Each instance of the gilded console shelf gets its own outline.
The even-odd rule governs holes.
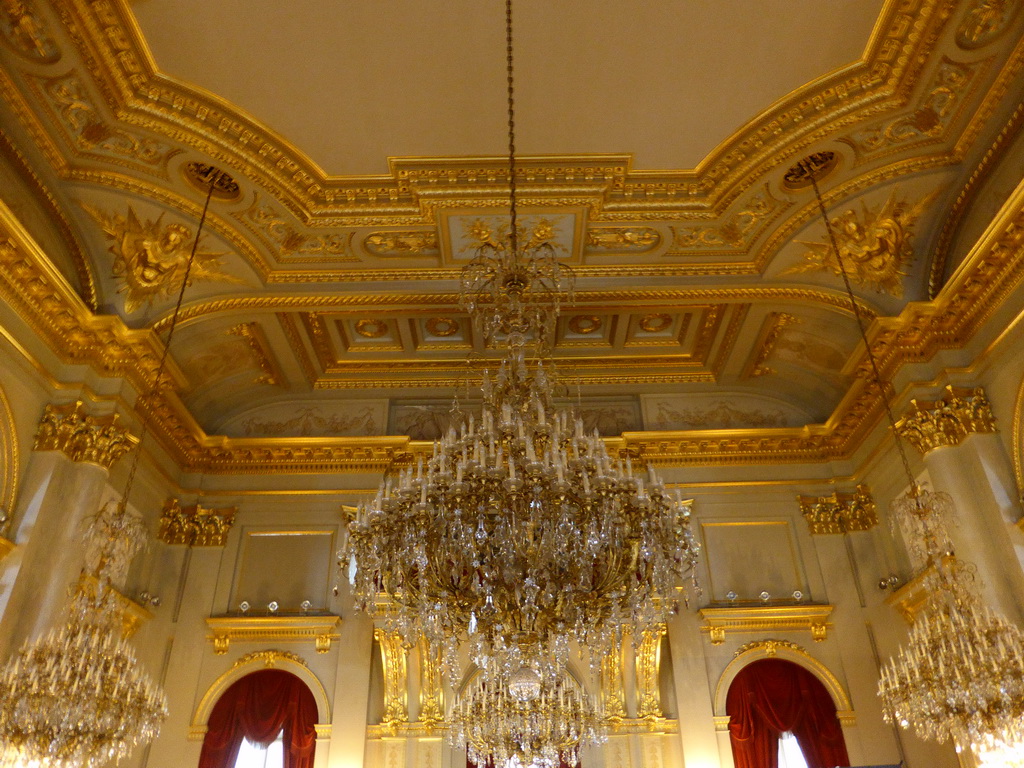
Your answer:
[[[314,642],[317,653],[325,653],[329,651],[333,640],[339,638],[335,630],[341,619],[335,615],[275,615],[271,616],[228,616],[208,617],[206,621],[211,633],[207,636],[214,646],[214,652],[218,655],[226,654],[232,642]]]
[[[833,609],[833,605],[770,605],[714,608],[704,608],[699,611],[704,623],[700,630],[708,634],[712,643],[716,645],[723,643],[728,634],[747,634],[771,631],[808,630],[815,641],[825,641],[830,625],[828,619]]]

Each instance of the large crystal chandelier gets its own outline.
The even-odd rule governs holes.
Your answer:
[[[1024,768],[1024,631],[982,603],[974,582],[974,567],[953,557],[951,540],[945,522],[954,515],[952,499],[946,494],[927,491],[919,486],[910,466],[894,416],[887,383],[883,379],[866,332],[866,324],[854,296],[846,268],[817,183],[818,172],[805,159],[795,169],[810,180],[853,312],[909,488],[891,507],[893,526],[901,529],[912,560],[925,569],[924,585],[929,598],[911,629],[907,644],[883,667],[878,689],[885,720],[902,728],[912,728],[920,738],[942,742],[952,739],[958,753],[970,748],[983,766],[1006,768]]]
[[[563,673],[554,684],[535,696],[515,680],[478,675],[470,681],[452,710],[448,739],[453,745],[466,748],[468,759],[477,765],[510,766],[514,768],[555,768],[561,764],[578,765],[580,745],[599,743],[604,739],[599,716],[578,683],[567,673]]]
[[[949,555],[949,538],[943,518],[952,512],[952,500],[945,494],[927,492],[916,488],[893,504],[894,517],[904,530],[917,533],[911,554],[920,553],[927,567],[925,583],[929,598],[910,631],[908,642],[882,670],[879,691],[886,721],[911,729],[922,739],[940,741],[952,740],[958,752],[968,749],[998,765],[1024,765],[1024,642],[1024,632],[982,603],[975,589],[973,569]]]
[[[122,574],[145,537],[145,530],[122,506],[109,505],[95,516],[87,536],[87,558],[93,565],[88,570],[95,579],[80,583],[70,601],[65,622],[34,642],[26,642],[0,673],[0,766],[30,766],[41,768],[98,768],[128,755],[137,744],[152,741],[168,713],[165,695],[140,667],[129,643],[123,638],[123,605],[110,580]]]
[[[357,606],[376,616],[411,645],[422,638],[444,650],[443,665],[451,680],[459,680],[458,646],[467,639],[471,659],[491,681],[537,675],[531,696],[553,695],[573,644],[600,658],[626,623],[639,634],[663,619],[683,594],[684,578],[693,571],[698,549],[691,532],[688,506],[649,470],[646,477],[635,476],[631,457],[611,456],[597,432],[587,433],[579,417],[552,405],[552,364],[545,364],[560,303],[572,283],[567,269],[558,264],[548,238],[528,235],[517,222],[511,43],[511,3],[505,3],[508,40],[510,222],[504,237],[488,237],[462,275],[463,303],[489,340],[503,345],[498,371],[482,376],[482,408],[437,440],[430,455],[422,456],[385,481],[373,499],[361,505],[350,523],[341,561],[354,560],[354,593]]]

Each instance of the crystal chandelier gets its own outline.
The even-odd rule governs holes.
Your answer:
[[[894,516],[905,530],[917,531],[918,548],[928,566],[926,586],[930,599],[912,626],[907,645],[883,668],[879,688],[885,720],[913,730],[920,738],[942,742],[951,738],[958,752],[968,748],[1000,765],[1015,765],[1006,762],[1007,756],[1023,752],[1019,746],[1024,743],[1024,632],[982,604],[974,586],[973,569],[949,555],[949,536],[942,518],[953,510],[949,496],[916,489],[893,504]]]
[[[349,525],[341,564],[351,563],[356,606],[381,619],[409,645],[423,638],[443,650],[443,667],[451,680],[459,680],[459,642],[468,640],[470,658],[491,681],[512,679],[519,669],[539,676],[545,697],[555,694],[573,643],[597,658],[610,649],[623,624],[633,625],[638,635],[662,620],[679,603],[685,577],[693,573],[698,550],[691,531],[688,505],[667,490],[651,468],[646,478],[634,476],[631,457],[612,457],[597,432],[587,433],[579,417],[553,407],[550,363],[545,366],[562,297],[571,289],[571,275],[557,260],[549,238],[521,230],[517,220],[511,41],[511,3],[507,1],[510,222],[505,238],[487,237],[462,274],[463,303],[488,340],[502,344],[504,352],[497,372],[482,376],[482,410],[447,430],[431,452],[385,480],[374,499],[361,505]],[[388,607],[377,604],[382,592]]]
[[[144,419],[120,503],[107,505],[92,517],[85,538],[85,578],[78,584],[70,600],[64,623],[40,638],[28,641],[0,670],[0,768],[96,768],[127,757],[136,745],[150,743],[168,714],[165,693],[145,674],[123,632],[123,599],[112,585],[123,582],[132,558],[146,542],[146,529],[126,508],[150,423]],[[209,188],[151,388],[139,401],[149,400],[161,387],[172,340],[214,189],[226,174],[216,169],[209,176]]]
[[[983,765],[1004,768],[1024,767],[1024,631],[983,604],[974,584],[974,567],[952,557],[952,544],[944,521],[954,514],[952,499],[946,494],[927,491],[919,486],[910,466],[893,412],[887,384],[883,379],[866,332],[866,324],[854,296],[846,268],[817,183],[818,172],[805,159],[796,168],[811,181],[819,208],[864,345],[874,382],[878,385],[885,413],[910,490],[891,504],[892,523],[902,529],[911,559],[926,569],[925,586],[929,599],[912,627],[906,646],[882,668],[878,689],[885,721],[912,729],[921,739],[943,742],[951,738],[958,753],[970,748]]]
[[[145,539],[145,529],[121,507],[108,506],[96,515],[87,536],[88,559],[96,564],[91,570],[96,581],[80,583],[69,603],[66,622],[33,642],[27,642],[0,672],[0,765],[46,768],[98,768],[128,755],[135,745],[153,740],[167,714],[166,697],[140,667],[129,643],[123,637],[123,606],[109,582],[126,569],[131,557]]]
[[[448,739],[454,746],[466,748],[468,758],[477,765],[511,766],[515,768],[556,768],[562,763],[576,767],[579,763],[579,750],[582,745],[601,743],[604,739],[599,718],[589,699],[570,675],[563,673],[553,687],[547,687],[535,695],[534,684],[540,679],[523,680],[524,675],[509,680],[478,675],[470,681],[453,708]]]

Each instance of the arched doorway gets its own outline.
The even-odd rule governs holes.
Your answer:
[[[198,768],[312,768],[315,754],[318,707],[314,695],[303,681],[295,675],[281,669],[266,669],[246,675],[237,680],[224,691],[210,713]]]
[[[808,768],[829,768],[849,765],[849,759],[835,704],[827,689],[812,673],[795,663],[778,658],[755,661],[740,670],[731,683],[726,700],[730,736],[736,768],[779,768],[780,739],[792,734]]]

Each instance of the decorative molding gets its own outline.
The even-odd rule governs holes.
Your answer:
[[[442,677],[442,652],[439,647],[431,645],[422,637],[419,644],[420,678],[418,722],[428,725],[434,723],[444,722],[445,716],[444,688]]]
[[[296,225],[294,218],[290,218],[278,211],[270,204],[261,204],[258,193],[253,193],[253,203],[244,211],[232,212],[231,215],[256,234],[271,251],[282,257],[302,256],[327,257],[334,263],[351,263],[361,261],[350,253],[350,235],[343,233],[317,233],[301,231]]]
[[[637,717],[642,718],[663,718],[661,702],[660,677],[662,640],[668,630],[663,622],[652,630],[644,632],[636,652]]]
[[[37,430],[33,450],[38,451],[56,450],[65,453],[72,461],[93,463],[108,469],[119,459],[137,444],[138,439],[130,434],[118,421],[118,415],[113,413],[102,416],[89,416],[84,411],[84,403],[79,400],[65,405],[47,405]]]
[[[833,610],[833,605],[803,605],[702,608],[699,612],[704,621],[700,631],[709,635],[712,645],[719,645],[731,634],[746,634],[773,631],[809,631],[815,642],[827,640],[827,631],[831,624],[828,620]]]
[[[11,49],[31,62],[39,64],[53,64],[61,58],[61,50],[54,40],[47,20],[39,14],[33,3],[27,3],[20,0],[7,0],[0,11],[0,34]]]
[[[602,710],[606,720],[615,721],[627,717],[623,672],[623,647],[621,634],[618,640],[601,659],[600,677]]]
[[[771,658],[776,656],[780,648],[785,648],[798,653],[806,654],[805,649],[801,646],[790,641],[773,639],[765,639],[752,641],[741,646],[734,652],[734,657],[756,650],[762,650],[765,656]]]
[[[653,250],[661,244],[661,235],[658,230],[648,227],[637,226],[635,227],[592,227],[587,230],[584,246],[584,252],[640,253]]]
[[[1012,0],[972,0],[970,8],[964,16],[957,28],[955,38],[957,45],[964,49],[971,50],[986,46],[1004,33],[1020,9],[1020,4]]]
[[[213,643],[215,655],[227,654],[232,642],[252,643],[283,642],[313,642],[317,653],[326,653],[331,649],[332,641],[340,636],[334,631],[340,622],[340,617],[333,615],[290,615],[256,616],[233,615],[206,618],[206,622],[211,633],[206,638]]]
[[[802,319],[788,313],[772,311],[766,317],[759,338],[754,346],[756,353],[744,374],[744,378],[749,377],[758,377],[776,373],[775,369],[765,364],[774,351],[780,337],[787,327],[802,323]]]
[[[655,717],[647,718],[623,718],[605,722],[605,726],[610,734],[616,735],[635,734],[677,734],[679,730],[678,720],[673,718]]]
[[[911,400],[907,415],[897,422],[896,427],[901,437],[909,442],[924,456],[938,447],[957,446],[971,434],[989,434],[997,431],[990,404],[982,388],[956,388],[947,384],[942,399],[931,401]]]
[[[408,723],[407,689],[407,651],[403,644],[401,636],[395,632],[388,632],[379,627],[374,627],[374,638],[380,647],[384,676],[384,711],[382,724],[388,727],[394,727],[397,723]]]
[[[205,508],[199,504],[183,507],[179,505],[178,499],[173,498],[166,501],[161,515],[157,539],[169,545],[182,545],[192,547],[224,547],[235,518],[237,507],[215,508]]]
[[[440,248],[436,230],[414,230],[405,231],[372,232],[363,239],[363,246],[366,251],[376,256],[391,257],[414,256],[419,257],[426,256],[437,257],[440,253]]]
[[[835,492],[825,496],[817,497],[799,495],[798,499],[802,513],[807,522],[811,535],[835,534],[868,531],[878,524],[876,504],[867,486],[860,483],[852,494]]]
[[[112,595],[121,612],[122,634],[125,639],[132,637],[143,623],[153,618],[152,612],[107,583],[106,590]],[[83,572],[80,577],[75,589],[80,594],[86,594],[91,597],[95,598],[99,587],[99,582],[94,576]]]
[[[274,357],[262,326],[254,320],[237,324],[230,328],[228,333],[242,338],[246,343],[250,351],[253,361],[262,373],[256,379],[256,383],[272,386],[284,386],[286,382],[279,365]]]

